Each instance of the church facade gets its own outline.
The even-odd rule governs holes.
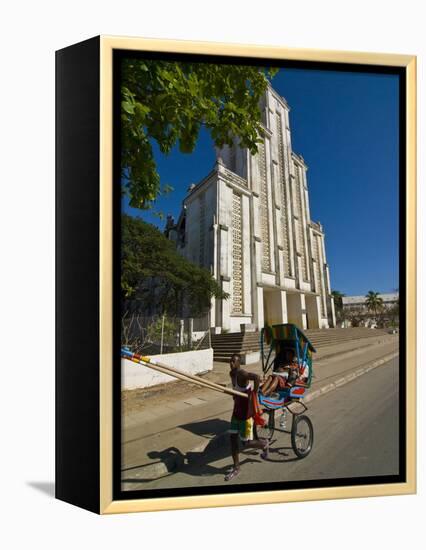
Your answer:
[[[255,155],[235,144],[217,151],[217,161],[213,170],[199,184],[190,186],[177,222],[169,216],[167,220],[166,235],[175,242],[178,249],[185,258],[209,270],[229,296],[228,300],[213,300],[209,317],[210,326],[218,332],[222,330],[237,332],[246,329],[260,329],[266,324],[291,322],[303,329],[335,327],[334,303],[331,294],[329,268],[326,258],[325,237],[322,225],[311,221],[307,180],[307,167],[302,157],[292,151],[288,103],[269,85],[261,104],[264,130],[264,137]]]

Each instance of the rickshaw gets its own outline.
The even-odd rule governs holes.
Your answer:
[[[261,330],[260,341],[262,368],[265,375],[271,371],[277,370],[287,350],[292,350],[297,361],[297,369],[299,373],[304,373],[303,382],[300,377],[294,383],[283,389],[279,389],[271,395],[265,397],[259,389],[258,400],[263,413],[263,417],[266,421],[264,426],[256,426],[256,437],[271,440],[275,430],[291,434],[291,446],[297,457],[304,458],[311,452],[314,439],[314,434],[312,422],[306,414],[307,407],[302,401],[311,384],[313,374],[312,361],[312,355],[316,350],[306,336],[296,325],[287,323],[267,326]],[[276,414],[278,410],[282,411],[279,423],[280,428],[276,427]],[[287,429],[288,412],[291,414],[291,429]]]

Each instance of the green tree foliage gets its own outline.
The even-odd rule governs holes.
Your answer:
[[[209,310],[211,298],[227,299],[229,295],[223,292],[220,286],[207,270],[193,264],[178,254],[172,241],[168,240],[156,227],[141,220],[124,214],[122,220],[121,260],[122,271],[121,277],[122,299],[133,302],[145,311],[150,310],[162,315],[180,316],[184,312],[191,316],[196,317]]]
[[[208,128],[216,146],[232,145],[232,137],[238,138],[241,146],[246,147],[255,155],[262,130],[259,101],[266,89],[268,80],[277,70],[245,66],[174,62],[134,59],[129,58],[122,61],[121,78],[121,120],[122,152],[121,163],[124,191],[130,197],[130,206],[138,208],[150,208],[158,195],[162,191],[151,144],[156,141],[161,152],[167,154],[177,143],[181,152],[188,153],[193,151],[202,125]]]
[[[400,313],[399,296],[398,298],[394,304],[390,307],[388,314],[391,322],[391,326],[395,327],[395,326],[399,325],[399,317]]]
[[[349,321],[350,322],[352,327],[357,327],[362,326],[362,324],[365,318],[365,313],[363,309],[361,308],[351,308],[348,312],[346,316]]]
[[[331,293],[333,297],[334,301],[335,311],[337,321],[340,322],[342,321],[344,316],[343,313],[343,303],[342,298],[346,295],[337,290],[333,290]]]
[[[365,297],[366,299],[365,303],[370,312],[371,312],[377,317],[378,312],[382,311],[383,305],[383,300],[380,296],[378,292],[375,292],[370,290]]]

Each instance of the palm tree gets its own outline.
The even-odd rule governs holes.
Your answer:
[[[379,293],[370,290],[365,297],[366,299],[365,303],[369,311],[373,312],[376,319],[377,321],[377,317],[378,311],[382,310],[383,304],[383,299],[381,298]]]

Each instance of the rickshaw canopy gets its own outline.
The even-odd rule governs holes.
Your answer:
[[[271,343],[274,341],[282,343],[286,342],[295,344],[298,340],[303,347],[307,343],[309,350],[315,353],[316,350],[310,341],[300,328],[293,324],[287,323],[285,324],[276,324],[271,326],[267,326],[263,329],[265,332],[265,339],[271,341],[266,343]]]
[[[314,347],[303,331],[293,324],[289,323],[277,324],[271,326],[267,325],[261,331],[261,351],[263,372],[265,372],[269,370],[277,359],[281,356],[285,349],[291,349],[295,352],[299,366],[305,363],[309,368],[310,375],[308,385],[310,385],[312,374],[312,354],[316,352]]]

